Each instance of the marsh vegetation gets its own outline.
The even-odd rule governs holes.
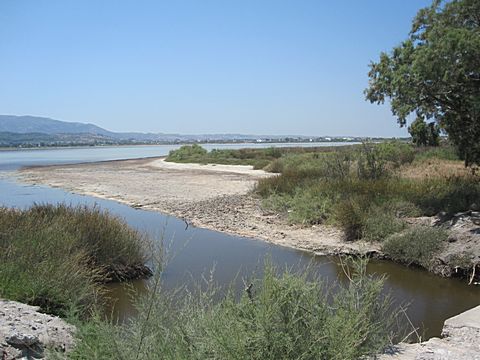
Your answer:
[[[36,205],[24,210],[8,208],[0,208],[0,297],[39,306],[45,312],[65,316],[72,311],[82,318],[103,303],[103,285],[108,282],[148,276],[149,270],[145,266],[146,258],[145,251],[146,239],[142,234],[131,228],[121,219],[95,207],[76,206],[60,205]]]
[[[415,264],[431,270],[431,259],[443,248],[448,235],[444,229],[416,223],[414,219],[424,216],[429,217],[440,214],[444,217],[452,216],[457,213],[475,210],[480,202],[480,181],[474,170],[465,167],[453,148],[447,144],[437,147],[415,147],[405,142],[391,141],[334,148],[280,148],[207,152],[199,147],[184,147],[171,153],[167,160],[176,161],[177,155],[181,154],[183,162],[215,163],[216,161],[255,165],[279,175],[259,180],[255,193],[262,198],[263,207],[282,216],[290,223],[302,226],[310,226],[320,224],[332,225],[343,230],[345,241],[356,241],[361,239],[382,244],[383,251],[392,259],[407,264]],[[412,251],[407,255],[402,253],[406,247]]]

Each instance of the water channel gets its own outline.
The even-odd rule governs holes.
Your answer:
[[[162,237],[170,248],[169,252],[172,256],[162,276],[166,287],[171,287],[197,280],[214,268],[215,281],[221,284],[228,284],[235,278],[247,277],[259,272],[266,257],[280,267],[302,267],[310,264],[325,282],[334,282],[342,278],[343,272],[338,263],[338,259],[314,255],[301,251],[269,244],[263,241],[224,234],[219,232],[192,227],[187,228],[182,220],[156,212],[137,209],[112,201],[74,194],[58,189],[42,186],[24,184],[15,180],[15,170],[22,166],[97,161],[165,155],[175,146],[128,147],[6,151],[0,151],[0,206],[24,208],[36,203],[57,203],[96,205],[124,218],[129,224],[145,232],[153,239],[159,242]],[[427,338],[439,335],[445,319],[480,304],[480,291],[478,287],[469,286],[463,281],[438,277],[419,269],[409,268],[386,261],[370,261],[368,268],[369,273],[387,274],[386,291],[390,292],[398,304],[409,304],[407,312],[414,325],[421,328],[420,332]],[[115,310],[121,318],[131,315],[131,302],[122,285],[113,285],[113,295],[118,297]],[[207,145],[206,148],[234,148],[260,146],[272,146],[263,144],[235,144],[233,145]],[[140,291],[145,285],[141,280],[132,284]],[[312,146],[319,144],[306,144]]]

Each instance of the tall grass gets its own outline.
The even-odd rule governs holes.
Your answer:
[[[99,318],[80,327],[78,344],[70,358],[75,359],[248,359],[266,360],[271,359],[354,359],[382,352],[397,333],[395,314],[388,297],[383,292],[383,278],[367,276],[364,266],[359,266],[347,284],[338,284],[335,290],[326,288],[318,278],[309,279],[306,273],[282,272],[267,263],[263,278],[252,282],[240,296],[232,289],[218,300],[217,288],[210,283],[205,291],[168,293],[155,281],[152,290],[138,302],[139,316],[126,324],[120,325],[105,322]]]
[[[144,267],[145,260],[144,247],[144,237],[136,231],[128,227],[124,221],[96,207],[57,205],[35,205],[25,210],[0,208],[0,297],[6,298],[40,306],[43,311],[60,315],[64,315],[73,309],[85,314],[101,301],[102,283],[140,275],[146,275],[148,271]]]

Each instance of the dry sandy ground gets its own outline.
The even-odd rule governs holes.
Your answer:
[[[317,226],[305,228],[290,225],[278,214],[265,212],[261,206],[261,201],[251,193],[258,179],[273,175],[260,170],[254,170],[249,166],[182,164],[164,162],[164,158],[150,158],[148,159],[114,161],[83,164],[40,167],[34,167],[21,170],[19,176],[22,181],[35,184],[42,184],[65,189],[74,192],[119,201],[135,207],[155,210],[182,218],[196,226],[247,237],[259,238],[276,244],[314,252],[320,254],[348,254],[374,252],[378,250],[375,246],[361,242],[349,243],[342,241],[342,234],[336,229],[324,226]]]

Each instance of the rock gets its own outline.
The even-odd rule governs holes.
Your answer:
[[[474,360],[480,360],[480,305],[474,308],[446,320],[444,326],[441,339],[437,338],[433,338],[425,342],[414,344],[400,344],[394,347],[388,354],[384,354],[377,358],[381,360]]]
[[[75,328],[60,318],[38,312],[39,308],[17,302],[0,299],[0,355],[2,360],[21,359],[29,359],[46,358],[47,354],[45,349],[55,349],[66,352],[72,350],[74,346],[74,335]]]
[[[19,347],[31,347],[39,343],[39,340],[37,336],[29,334],[24,334],[16,332],[11,335],[6,337],[6,341],[8,344],[18,348]],[[36,328],[32,326],[32,329],[36,329]]]

